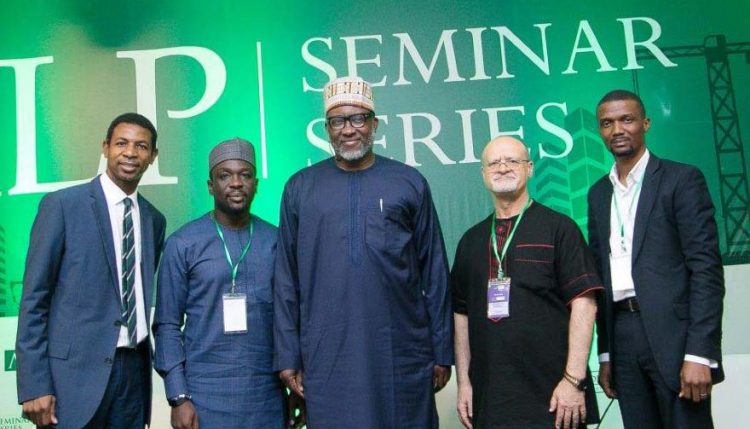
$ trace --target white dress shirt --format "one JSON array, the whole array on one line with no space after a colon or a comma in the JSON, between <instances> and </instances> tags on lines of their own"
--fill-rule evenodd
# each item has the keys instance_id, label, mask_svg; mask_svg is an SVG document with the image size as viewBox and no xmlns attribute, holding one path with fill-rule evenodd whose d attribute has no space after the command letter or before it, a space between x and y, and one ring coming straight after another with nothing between
<instances>
[{"instance_id":1,"label":"white dress shirt","mask_svg":"<svg viewBox=\"0 0 750 429\"><path fill-rule=\"evenodd\" d=\"M635 296L635 290L631 272L633 235L638 202L646 167L651 155L647 149L640 159L627 175L624 184L618 179L616 164L612 168L609 174L609 178L613 185L613 193L611 201L610 230L609 242L610 246L610 268L614 302ZM617 260L623 261L624 263L612 263ZM620 225L622 220L622 232Z\"/></svg>"},{"instance_id":2,"label":"white dress shirt","mask_svg":"<svg viewBox=\"0 0 750 429\"><path fill-rule=\"evenodd\" d=\"M122 243L124 208L124 198L130 198L132 202L132 210L131 214L134 228L135 252L135 278L134 283L136 303L136 320L137 342L139 343L147 337L148 333L145 311L141 269L141 260L142 248L140 214L138 203L137 192L127 196L105 173L100 175L100 180L107 204L115 251L120 297L122 296ZM129 343L127 325L122 325L116 347L127 347Z\"/></svg>"}]
</instances>

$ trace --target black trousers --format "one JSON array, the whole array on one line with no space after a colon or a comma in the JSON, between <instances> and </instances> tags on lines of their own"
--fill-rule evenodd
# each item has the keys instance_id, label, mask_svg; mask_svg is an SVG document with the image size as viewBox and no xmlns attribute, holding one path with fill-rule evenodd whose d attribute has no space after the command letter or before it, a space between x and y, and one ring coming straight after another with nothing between
<instances>
[{"instance_id":1,"label":"black trousers","mask_svg":"<svg viewBox=\"0 0 750 429\"><path fill-rule=\"evenodd\" d=\"M678 398L679 393L670 389L659 372L646 336L639 312L615 312L614 341L615 356L612 356L614 378L613 382L618 395L618 400L625 429L713 429L710 398L698 403Z\"/></svg>"}]
</instances>

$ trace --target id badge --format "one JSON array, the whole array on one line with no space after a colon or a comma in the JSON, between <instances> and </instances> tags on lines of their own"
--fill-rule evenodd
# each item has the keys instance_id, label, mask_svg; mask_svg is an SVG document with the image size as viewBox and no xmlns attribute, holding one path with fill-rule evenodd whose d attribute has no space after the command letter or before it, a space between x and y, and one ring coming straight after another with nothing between
<instances>
[{"instance_id":1,"label":"id badge","mask_svg":"<svg viewBox=\"0 0 750 429\"><path fill-rule=\"evenodd\" d=\"M511 277L504 277L502 278L492 278L488 280L487 297L487 318L495 322L501 319L509 316L510 291Z\"/></svg>"},{"instance_id":2,"label":"id badge","mask_svg":"<svg viewBox=\"0 0 750 429\"><path fill-rule=\"evenodd\" d=\"M224 333L227 334L239 334L247 332L247 310L246 304L247 298L245 293L225 293L223 296L223 311Z\"/></svg>"},{"instance_id":3,"label":"id badge","mask_svg":"<svg viewBox=\"0 0 750 429\"><path fill-rule=\"evenodd\" d=\"M632 263L632 257L630 253L615 255L610 253L610 267L611 273L631 273ZM611 279L613 291L622 291L635 290L632 275L613 275Z\"/></svg>"}]
</instances>

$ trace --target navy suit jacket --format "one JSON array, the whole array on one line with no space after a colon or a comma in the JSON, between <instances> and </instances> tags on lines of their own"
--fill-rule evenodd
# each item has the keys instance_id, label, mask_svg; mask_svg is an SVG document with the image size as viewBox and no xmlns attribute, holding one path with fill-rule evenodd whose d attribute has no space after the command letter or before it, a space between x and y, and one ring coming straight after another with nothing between
<instances>
[{"instance_id":1,"label":"navy suit jacket","mask_svg":"<svg viewBox=\"0 0 750 429\"><path fill-rule=\"evenodd\" d=\"M23 282L23 291L16 342L18 403L49 394L55 395L59 429L81 427L91 419L103 397L111 371L121 324L121 304L114 244L107 206L100 180L98 176L91 182L48 194L42 200L32 229ZM166 224L164 216L139 194L138 199L141 227L141 272L147 320L150 316L154 274L163 244ZM150 369L142 375L145 379L147 407L144 423L148 423L150 415L151 373Z\"/></svg>"},{"instance_id":2,"label":"navy suit jacket","mask_svg":"<svg viewBox=\"0 0 750 429\"><path fill-rule=\"evenodd\" d=\"M657 158L652 153L647 165L637 207L632 249L632 276L646 335L659 371L670 388L676 391L680 391L680 372L686 353L718 361L720 367L712 372L713 383L719 383L724 377L721 362L721 329L724 289L723 268L719 251L717 227L714 217L714 209L703 174L695 167ZM610 360L616 360L618 351L613 349L613 307L609 253L611 199L614 187L606 175L593 185L588 194L589 215L588 220L589 240L600 275L605 285L605 292L600 303L597 325L599 353L610 352ZM616 386L617 375L613 373L613 380Z\"/></svg>"}]
</instances>

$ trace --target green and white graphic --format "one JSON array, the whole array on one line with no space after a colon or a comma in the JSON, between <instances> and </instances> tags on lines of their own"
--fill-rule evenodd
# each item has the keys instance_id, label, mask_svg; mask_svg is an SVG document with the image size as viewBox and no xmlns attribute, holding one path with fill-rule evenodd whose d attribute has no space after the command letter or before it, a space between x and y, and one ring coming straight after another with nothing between
<instances>
[{"instance_id":1,"label":"green and white graphic","mask_svg":"<svg viewBox=\"0 0 750 429\"><path fill-rule=\"evenodd\" d=\"M276 223L283 184L297 170L331 155L322 120L322 86L333 77L356 74L373 83L379 123L375 151L419 168L431 185L450 255L463 232L490 212L491 202L481 180L479 159L485 142L500 134L516 135L528 144L536 168L530 185L534 198L572 217L585 232L587 218L586 194L590 185L610 170L613 160L598 136L595 108L600 97L610 89L623 88L640 93L652 122L646 144L658 156L697 165L705 174L716 209L727 279L725 354L735 367L727 369L727 382L716 388L717 428L742 427L730 420L740 412L733 401L750 393L735 380L750 377L750 347L739 339L742 325L750 322L734 304L750 300L744 280L750 275L750 190L748 186L750 119L750 9L744 0L669 3L637 0L624 4L566 0L551 2L492 1L326 2L165 1L93 2L83 0L6 0L0 22L0 347L12 351L29 233L40 200L45 193L89 180L105 168L99 150L110 120L122 112L137 111L152 119L158 129L159 158L144 177L140 191L167 215L169 232L207 211L213 203L206 189L208 151L218 142L238 135L253 141L257 150L260 185L252 211ZM15 371L0 372L0 427L29 427L24 421L9 424L21 414L15 399ZM438 395L442 427L457 428L454 387ZM159 381L156 377L154 428L167 427L169 420ZM616 408L601 427L619 428Z\"/></svg>"}]
</instances>

